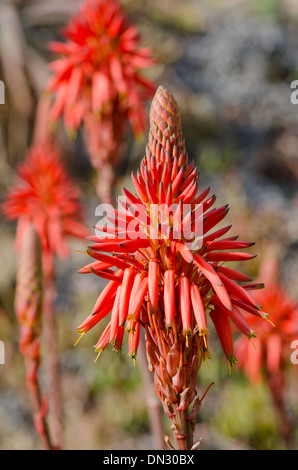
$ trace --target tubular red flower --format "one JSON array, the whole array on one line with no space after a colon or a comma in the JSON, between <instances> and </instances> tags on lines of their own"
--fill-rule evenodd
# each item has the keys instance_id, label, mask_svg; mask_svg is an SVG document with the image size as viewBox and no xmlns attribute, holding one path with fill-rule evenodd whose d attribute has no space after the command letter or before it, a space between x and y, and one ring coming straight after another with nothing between
<instances>
[{"instance_id":1,"label":"tubular red flower","mask_svg":"<svg viewBox=\"0 0 298 470\"><path fill-rule=\"evenodd\" d=\"M196 322L199 330L199 334L203 336L207 334L207 319L205 309L202 300L199 287L195 285L191 285L190 291L191 293L191 298L192 306Z\"/></svg>"},{"instance_id":2,"label":"tubular red flower","mask_svg":"<svg viewBox=\"0 0 298 470\"><path fill-rule=\"evenodd\" d=\"M186 335L192 331L192 322L190 296L190 289L189 280L186 276L181 276L178 281L179 287L179 292L180 312L182 321L182 325L183 331Z\"/></svg>"},{"instance_id":3,"label":"tubular red flower","mask_svg":"<svg viewBox=\"0 0 298 470\"><path fill-rule=\"evenodd\" d=\"M130 299L134 280L136 273L134 268L127 268L124 272L123 279L121 287L121 292L119 304L119 325L122 326L125 324L128 314Z\"/></svg>"},{"instance_id":4,"label":"tubular red flower","mask_svg":"<svg viewBox=\"0 0 298 470\"><path fill-rule=\"evenodd\" d=\"M175 271L170 269L165 271L164 276L164 307L165 319L165 323L167 327L172 327L174 322L175 312L176 314L175 301Z\"/></svg>"},{"instance_id":5,"label":"tubular red flower","mask_svg":"<svg viewBox=\"0 0 298 470\"><path fill-rule=\"evenodd\" d=\"M232 329L229 320L228 316L222 309L216 308L211 311L209 315L213 322L215 327L224 352L231 366L236 363L236 359L234 355L233 340Z\"/></svg>"}]
</instances>

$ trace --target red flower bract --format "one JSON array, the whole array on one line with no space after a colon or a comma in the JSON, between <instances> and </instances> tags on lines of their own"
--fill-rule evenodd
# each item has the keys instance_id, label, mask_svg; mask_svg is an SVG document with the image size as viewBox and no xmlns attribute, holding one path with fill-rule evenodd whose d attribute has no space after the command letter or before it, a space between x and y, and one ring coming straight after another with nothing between
<instances>
[{"instance_id":1,"label":"red flower bract","mask_svg":"<svg viewBox=\"0 0 298 470\"><path fill-rule=\"evenodd\" d=\"M88 231L82 222L82 209L79 202L79 190L70 180L61 162L58 150L51 142L41 142L32 145L27 155L25 162L19 165L18 170L19 180L16 185L9 190L6 200L2 206L3 213L11 220L18 220L16 247L18 248L28 225L32 223L40 239L42 248L44 269L51 269L54 254L64 258L68 253L68 248L64 240L67 235L83 238L88 235Z\"/></svg>"},{"instance_id":2,"label":"red flower bract","mask_svg":"<svg viewBox=\"0 0 298 470\"><path fill-rule=\"evenodd\" d=\"M222 266L222 261L251 259L255 256L238 250L252 246L250 242L237 241L237 237L223 238L232 226L211 231L228 213L227 205L213 210L215 196L209 196L209 189L199 193L198 182L199 176L193 162L189 163L182 134L178 106L173 96L163 87L158 88L151 107L149 141L140 168L132 178L136 195L123 188L123 197L119 202L120 209L108 215L104 225L96 225L97 235L89 238L95 243L86 250L95 261L82 269L81 273L92 272L111 281L100 296L92 313L78 329L79 333L84 333L94 326L112 310L111 319L96 348L100 352L111 342L120 349L125 325L130 337L129 354L134 357L137 353L140 324L145 329L149 367L155 374L155 385L166 412L173 422L177 439L182 439L180 413L184 413L196 395L195 385L197 373L201 362L209 352L207 342L209 312L230 365L235 362L231 322L250 339L255 334L241 313L247 312L258 317L264 317L259 304L250 293L250 288L259 288L263 285L238 284L250 281L247 276L237 271ZM195 419L198 400L190 419Z\"/></svg>"}]
</instances>

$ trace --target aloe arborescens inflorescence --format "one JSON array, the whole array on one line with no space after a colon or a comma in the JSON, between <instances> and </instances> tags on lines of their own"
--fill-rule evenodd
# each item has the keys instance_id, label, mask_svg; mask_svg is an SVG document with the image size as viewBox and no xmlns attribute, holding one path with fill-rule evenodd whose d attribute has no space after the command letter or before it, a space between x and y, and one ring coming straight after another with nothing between
<instances>
[{"instance_id":1,"label":"aloe arborescens inflorescence","mask_svg":"<svg viewBox=\"0 0 298 470\"><path fill-rule=\"evenodd\" d=\"M177 449L191 449L196 416L202 401L196 390L196 379L201 363L209 356L208 340L208 316L211 318L230 366L235 363L231 322L249 339L255 335L240 311L245 311L257 316L266 317L259 304L250 293L250 289L256 289L263 286L248 283L251 279L244 274L223 265L224 261L250 260L254 255L241 251L254 243L239 241L234 237L225 237L231 226L211 230L223 220L228 211L227 206L212 209L216 196L209 196L209 188L199 193L198 182L199 176L193 162L189 163L182 132L178 107L174 98L164 87L159 87L151 105L149 140L144 158L136 175L132 174L132 181L136 191L136 195L123 188L123 198L119 198L119 209L108 213L105 224L96 226L96 236L89 238L94 244L87 248L87 252L94 260L78 272L91 273L110 281L101 293L90 316L79 327L77 331L83 335L111 312L111 318L94 349L99 353L111 342L117 352L121 350L125 329L129 336L128 340L129 356L136 357L141 332L144 328L149 369L153 372L156 390L166 413L171 418Z\"/></svg>"}]
</instances>

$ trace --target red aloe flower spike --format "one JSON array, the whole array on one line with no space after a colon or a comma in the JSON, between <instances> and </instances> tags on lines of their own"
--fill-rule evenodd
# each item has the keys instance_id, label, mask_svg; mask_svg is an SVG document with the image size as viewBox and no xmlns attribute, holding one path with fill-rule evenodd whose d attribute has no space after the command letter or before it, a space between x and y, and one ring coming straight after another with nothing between
<instances>
[{"instance_id":1,"label":"red aloe flower spike","mask_svg":"<svg viewBox=\"0 0 298 470\"><path fill-rule=\"evenodd\" d=\"M196 398L196 377L201 364L209 354L207 342L209 312L230 366L236 362L233 350L233 339L230 319L249 339L255 334L244 317L244 312L261 317L267 315L259 310L259 305L248 292L263 287L257 284L239 285L250 280L247 276L231 268L222 267L219 263L222 257L241 259L250 259L252 255L240 252L225 253L213 252L220 249L242 249L251 246L250 242L237 241L237 235L222 239L232 226L211 231L228 213L227 205L211 211L216 196L208 197L209 188L198 195L198 172L188 160L181 128L180 117L176 101L165 88L159 87L151 106L149 140L145 155L136 174L132 177L137 196L123 188L123 194L126 200L114 215L115 237L111 240L94 240L91 255L99 261L113 263L115 268L119 269L119 259L126 264L123 277L119 275L119 283L115 289L110 308L113 322L117 308L113 309L116 289L121 287L121 296L119 302L123 309L122 320L119 312L119 324L124 325L129 334L129 354L135 357L142 325L145 330L145 337L149 368L154 374L155 387L167 415L171 418L177 446L181 450L191 449L195 412L189 415L189 407ZM104 276L112 267L99 270L98 274ZM115 256L102 257L102 251L107 251ZM201 405L197 400L193 406L194 411ZM141 208L142 216L136 211L137 205ZM191 233L184 233L191 226ZM141 231L137 238L137 226ZM92 269L87 264L86 271ZM99 315L106 313L99 310Z\"/></svg>"},{"instance_id":2,"label":"red aloe flower spike","mask_svg":"<svg viewBox=\"0 0 298 470\"><path fill-rule=\"evenodd\" d=\"M26 384L31 396L34 409L34 421L36 430L42 442L45 449L50 450L54 448L51 439L47 422L47 411L46 400L41 391L38 375L41 357L40 339L41 331L42 287L42 281L40 251L40 246L37 235L32 225L29 223L23 233L19 248L20 250L18 262L17 279L15 297L15 311L20 327L20 335L19 344L20 350L25 359L26 365Z\"/></svg>"},{"instance_id":3,"label":"red aloe flower spike","mask_svg":"<svg viewBox=\"0 0 298 470\"><path fill-rule=\"evenodd\" d=\"M64 238L71 236L85 238L89 233L82 221L82 208L79 203L79 190L70 180L61 162L61 158L58 150L51 142L39 142L32 145L26 156L25 162L20 164L17 169L20 180L15 186L10 189L3 205L2 209L7 218L11 220L18 219L18 235L16 239L16 249L19 244L26 227L32 223L39 237L42 246L43 268L49 274L53 268L53 258L56 253L60 257L64 257L69 253Z\"/></svg>"},{"instance_id":4,"label":"red aloe flower spike","mask_svg":"<svg viewBox=\"0 0 298 470\"><path fill-rule=\"evenodd\" d=\"M105 202L112 203L109 186L114 184L114 167L119 163L125 138L125 124L129 121L136 136L143 133L146 125L145 112L145 101L155 93L156 86L141 74L141 69L147 69L158 62L152 56L151 49L139 47L139 36L135 27L129 24L125 14L117 0L84 0L77 14L73 16L62 32L65 43L56 42L50 43L49 49L61 57L53 61L50 66L52 75L45 89L53 95L53 104L50 111L50 120L55 123L62 115L67 129L71 135L83 124L92 165L97 170L99 179L97 189L99 195Z\"/></svg>"},{"instance_id":5,"label":"red aloe flower spike","mask_svg":"<svg viewBox=\"0 0 298 470\"><path fill-rule=\"evenodd\" d=\"M256 348L250 348L242 336L237 339L235 345L235 351L239 361L239 365L246 373L250 381L254 384L262 380L266 380L271 393L280 428L280 433L284 440L287 449L293 449L294 432L293 425L289 417L287 407L287 374L289 369L294 366L289 360L289 347L298 336L298 306L297 301L290 299L280 278L276 246L270 246L261 264L258 278L266 282L267 289L257 291L253 294L256 300L261 303L264 309L270 313L271 323L262 321L256 314L249 318L250 324L258 333L255 343ZM243 316L248 320L246 312L255 313L244 306L240 300L233 302L242 309Z\"/></svg>"}]
</instances>

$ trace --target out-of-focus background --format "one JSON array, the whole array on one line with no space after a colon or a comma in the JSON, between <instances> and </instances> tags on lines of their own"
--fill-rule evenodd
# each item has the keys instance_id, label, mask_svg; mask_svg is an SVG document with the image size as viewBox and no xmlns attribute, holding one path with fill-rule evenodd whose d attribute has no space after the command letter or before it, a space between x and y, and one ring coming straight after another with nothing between
<instances>
[{"instance_id":1,"label":"out-of-focus background","mask_svg":"<svg viewBox=\"0 0 298 470\"><path fill-rule=\"evenodd\" d=\"M281 256L281 277L290 296L298 301L298 105L291 104L291 82L298 78L298 4L296 0L150 0L122 0L122 4L142 35L142 44L151 47L161 62L146 74L158 84L164 85L177 99L182 115L182 126L189 156L194 159L200 171L200 182L203 190L210 185L219 205L229 203L230 211L226 220L233 225L233 234L239 234L241 239L257 242L252 250L259 256L243 266L246 273L255 277L267 247L273 243ZM71 259L57 264L57 283L58 295L55 303L64 419L64 447L70 449L152 449L145 394L137 359L135 367L125 353L120 357L108 348L94 365L95 354L92 346L97 342L101 329L93 330L74 347L77 337L76 328L90 312L102 286L98 278L81 276L76 273L77 268L89 261L76 251L84 248L85 242L72 241ZM59 31L81 2L71 0L31 0L18 1L0 0L0 79L5 83L5 104L0 106L0 201L4 199L7 189L14 183L16 164L22 160L31 141L36 104L49 75L48 64L53 57L47 49L48 41L59 38ZM198 416L197 437L204 437L203 449L283 449L284 445L278 430L277 420L266 382L252 386L245 375L235 367L230 375L217 341L211 339L212 360L200 370L197 384L200 392L214 381ZM0 449L39 449L40 445L34 429L30 403L25 385L24 362L18 348L18 328L13 306L15 279L14 223L9 223L0 215L0 339L5 345L5 364L0 366ZM68 170L81 189L87 224L91 227L96 221L94 211L99 202L94 189L92 169L81 141L70 141L61 127L59 136ZM142 141L129 140L123 174L118 183L131 189L130 174L143 156L147 139L147 134ZM294 365L289 365L287 403L289 413L297 429L298 415L298 391ZM41 378L47 387L46 364L41 366ZM168 417L164 417L164 430L170 434Z\"/></svg>"}]
</instances>

